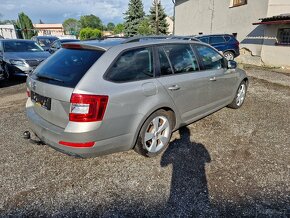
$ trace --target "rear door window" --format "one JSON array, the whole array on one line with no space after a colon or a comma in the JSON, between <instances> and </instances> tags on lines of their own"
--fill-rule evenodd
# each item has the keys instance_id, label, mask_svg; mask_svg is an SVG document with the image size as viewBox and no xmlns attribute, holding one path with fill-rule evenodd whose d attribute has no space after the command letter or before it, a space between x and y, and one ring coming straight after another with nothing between
<instances>
[{"instance_id":1,"label":"rear door window","mask_svg":"<svg viewBox=\"0 0 290 218\"><path fill-rule=\"evenodd\" d=\"M198 71L199 69L197 59L194 54L189 44L178 44L174 45L170 45L164 46L164 49L171 63L174 73L175 74L192 72L193 71Z\"/></svg>"},{"instance_id":2,"label":"rear door window","mask_svg":"<svg viewBox=\"0 0 290 218\"><path fill-rule=\"evenodd\" d=\"M132 81L148 79L152 78L154 73L153 66L153 57L151 48L137 48L139 49L135 49L127 51L126 51L120 56L107 73L106 78L107 79L114 82L128 82Z\"/></svg>"},{"instance_id":3,"label":"rear door window","mask_svg":"<svg viewBox=\"0 0 290 218\"><path fill-rule=\"evenodd\" d=\"M225 60L222 55L221 56L218 52L211 48L207 46L203 45L196 45L195 47L200 58L203 66L205 70L213 70L220 69L225 67Z\"/></svg>"},{"instance_id":4,"label":"rear door window","mask_svg":"<svg viewBox=\"0 0 290 218\"><path fill-rule=\"evenodd\" d=\"M209 37L201 37L203 38L199 38L199 40L205 43L209 44Z\"/></svg>"},{"instance_id":5,"label":"rear door window","mask_svg":"<svg viewBox=\"0 0 290 218\"><path fill-rule=\"evenodd\" d=\"M165 75L169 75L173 74L172 69L166 54L163 48L161 47L158 48L158 53L160 65L160 72L161 76Z\"/></svg>"},{"instance_id":6,"label":"rear door window","mask_svg":"<svg viewBox=\"0 0 290 218\"><path fill-rule=\"evenodd\" d=\"M225 43L225 40L223 36L213 36L215 37L211 37L210 40L210 44L216 44Z\"/></svg>"},{"instance_id":7,"label":"rear door window","mask_svg":"<svg viewBox=\"0 0 290 218\"><path fill-rule=\"evenodd\" d=\"M74 49L65 49L63 48L46 60L46 62L37 67L32 76L32 78L52 84L68 87L74 88L85 74L90 68L101 56L105 52L101 51L92 50Z\"/></svg>"}]
</instances>

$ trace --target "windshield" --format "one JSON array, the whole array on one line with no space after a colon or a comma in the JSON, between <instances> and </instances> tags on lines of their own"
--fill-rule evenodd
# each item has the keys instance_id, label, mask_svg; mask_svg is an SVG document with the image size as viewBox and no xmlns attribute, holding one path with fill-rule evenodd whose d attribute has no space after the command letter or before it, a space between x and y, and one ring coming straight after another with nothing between
<instances>
[{"instance_id":1,"label":"windshield","mask_svg":"<svg viewBox=\"0 0 290 218\"><path fill-rule=\"evenodd\" d=\"M3 44L4 52L42 52L43 50L36 42L32 41L24 41L18 40L20 41L3 41Z\"/></svg>"},{"instance_id":2,"label":"windshield","mask_svg":"<svg viewBox=\"0 0 290 218\"><path fill-rule=\"evenodd\" d=\"M38 39L38 44L43 47L49 47L56 39L45 38L43 39Z\"/></svg>"}]
</instances>

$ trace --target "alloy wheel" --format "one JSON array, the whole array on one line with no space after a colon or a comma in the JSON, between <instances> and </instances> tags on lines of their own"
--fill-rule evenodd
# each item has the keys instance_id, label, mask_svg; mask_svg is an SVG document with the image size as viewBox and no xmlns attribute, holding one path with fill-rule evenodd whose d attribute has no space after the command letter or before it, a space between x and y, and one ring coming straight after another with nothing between
<instances>
[{"instance_id":1,"label":"alloy wheel","mask_svg":"<svg viewBox=\"0 0 290 218\"><path fill-rule=\"evenodd\" d=\"M145 132L144 143L146 150L150 152L151 153L155 153L159 151L165 146L166 146L170 139L170 124L168 120L165 116L157 116L150 122Z\"/></svg>"}]
</instances>

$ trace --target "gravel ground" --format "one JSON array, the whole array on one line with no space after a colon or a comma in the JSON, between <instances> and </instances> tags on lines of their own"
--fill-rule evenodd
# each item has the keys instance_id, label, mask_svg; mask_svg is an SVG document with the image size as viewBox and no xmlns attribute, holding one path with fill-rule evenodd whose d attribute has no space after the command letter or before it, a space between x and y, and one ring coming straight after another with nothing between
<instances>
[{"instance_id":1,"label":"gravel ground","mask_svg":"<svg viewBox=\"0 0 290 218\"><path fill-rule=\"evenodd\" d=\"M251 77L247 100L241 109L235 110L226 108L174 133L170 146L164 154L156 158L150 159L142 157L131 151L89 159L79 159L62 154L45 145L31 144L21 138L22 132L28 129L28 123L24 114L25 96L25 88L24 83L15 84L11 83L0 89L0 126L1 130L0 137L0 216L48 217L96 216L109 217L178 216L207 217L290 217L290 101L290 86L279 85ZM255 69L248 69L250 75L254 75Z\"/></svg>"}]
</instances>

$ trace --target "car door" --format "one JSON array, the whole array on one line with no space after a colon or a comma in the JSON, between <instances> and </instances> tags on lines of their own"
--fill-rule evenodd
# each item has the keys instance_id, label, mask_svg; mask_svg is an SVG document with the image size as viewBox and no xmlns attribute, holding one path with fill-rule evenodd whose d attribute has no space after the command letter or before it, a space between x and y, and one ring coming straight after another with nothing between
<instances>
[{"instance_id":1,"label":"car door","mask_svg":"<svg viewBox=\"0 0 290 218\"><path fill-rule=\"evenodd\" d=\"M238 79L236 72L227 68L227 62L223 56L218 52L214 49L209 46L203 45L195 45L193 46L201 60L203 70L206 71L211 72L212 77L210 79L209 95L211 103L211 108L214 108L223 106L229 101L230 101L235 91L235 87Z\"/></svg>"},{"instance_id":2,"label":"car door","mask_svg":"<svg viewBox=\"0 0 290 218\"><path fill-rule=\"evenodd\" d=\"M192 121L208 111L208 106L210 102L208 91L210 83L209 79L212 75L212 72L201 72L199 67L198 60L189 44L172 44L156 47L157 57L159 61L159 77L156 78L164 87L173 100L180 113L183 122L187 123Z\"/></svg>"}]
</instances>

